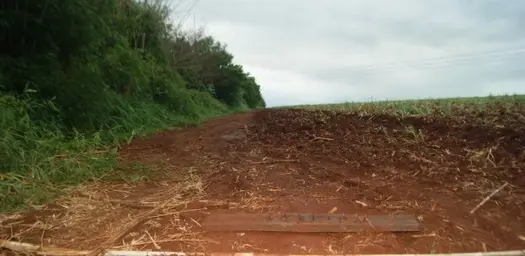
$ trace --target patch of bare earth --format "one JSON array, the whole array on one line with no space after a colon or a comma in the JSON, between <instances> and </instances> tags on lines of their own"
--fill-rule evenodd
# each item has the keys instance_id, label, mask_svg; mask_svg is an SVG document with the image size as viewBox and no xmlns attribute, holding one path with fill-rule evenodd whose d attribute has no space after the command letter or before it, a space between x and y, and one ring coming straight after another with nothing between
<instances>
[{"instance_id":1,"label":"patch of bare earth","mask_svg":"<svg viewBox=\"0 0 525 256\"><path fill-rule=\"evenodd\" d=\"M523 107L493 111L494 115L484 114L444 118L436 116L401 118L383 115L375 116L304 110L264 110L211 120L200 127L159 133L146 139L135 141L121 150L122 164L137 161L158 166L154 180L140 183L105 183L87 184L75 188L55 203L33 211L3 217L1 233L2 238L45 245L90 250L98 247L134 250L296 253L434 253L525 249L525 124ZM400 233L375 233L319 234L254 232L234 233L205 232L201 226L207 216L215 213L234 212L271 212L330 213L415 213L423 228L422 232ZM510 183L472 214L469 213L480 201L505 182Z\"/></svg>"}]
</instances>

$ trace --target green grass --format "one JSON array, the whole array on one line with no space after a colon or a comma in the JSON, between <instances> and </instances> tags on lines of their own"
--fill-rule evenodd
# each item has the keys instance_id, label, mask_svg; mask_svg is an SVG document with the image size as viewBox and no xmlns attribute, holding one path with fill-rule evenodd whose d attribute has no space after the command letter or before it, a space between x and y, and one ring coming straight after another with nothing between
<instances>
[{"instance_id":1,"label":"green grass","mask_svg":"<svg viewBox=\"0 0 525 256\"><path fill-rule=\"evenodd\" d=\"M480 111L492 105L497 104L511 108L516 103L525 103L525 95L506 95L504 96L470 97L466 98L454 98L432 99L410 100L387 101L365 102L351 102L335 104L313 105L306 105L294 106L294 108L302 108L318 110L329 110L349 112L355 112L363 115L380 114L391 114L401 116L419 116L439 114L442 115L451 115L462 114L474 110Z\"/></svg>"},{"instance_id":2,"label":"green grass","mask_svg":"<svg viewBox=\"0 0 525 256\"><path fill-rule=\"evenodd\" d=\"M207 119L234 112L221 105L213 104L209 106L199 105L199 115L182 115L171 112L162 106L154 103L138 103L134 105L125 105L127 109L120 109L121 113L120 117L110 122L100 130L90 134L78 132L68 132L56 122L52 121L43 122L31 119L31 110L39 107L36 102L29 100L24 101L11 96L0 96L0 159L0 209L4 212L12 211L46 203L62 193L64 188L87 181L114 180L117 174L118 178L131 182L145 179L155 174L151 167L131 165L124 170L117 171L117 149L119 144L131 142L135 138L146 136L156 131L170 129L174 127L194 126Z\"/></svg>"},{"instance_id":3,"label":"green grass","mask_svg":"<svg viewBox=\"0 0 525 256\"><path fill-rule=\"evenodd\" d=\"M27 1L15 0L1 5L0 13L6 17L0 25L7 36L0 44L4 53L0 57L0 211L9 211L48 202L69 186L88 181L114 179L117 173L125 180L138 181L156 173L148 167L139 168L130 166L128 170L117 170L117 149L121 143L129 143L135 138L175 127L194 126L209 118L251 108L265 107L256 79L235 62L224 44L198 31L190 32L182 31L172 24L169 4L163 1L80 0L72 1L46 0L44 9L42 1Z\"/></svg>"}]
</instances>

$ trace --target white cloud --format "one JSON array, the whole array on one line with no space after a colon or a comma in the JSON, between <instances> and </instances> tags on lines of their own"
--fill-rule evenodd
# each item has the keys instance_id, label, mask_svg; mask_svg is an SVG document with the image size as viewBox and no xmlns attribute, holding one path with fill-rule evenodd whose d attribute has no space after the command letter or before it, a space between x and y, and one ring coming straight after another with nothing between
<instances>
[{"instance_id":1,"label":"white cloud","mask_svg":"<svg viewBox=\"0 0 525 256\"><path fill-rule=\"evenodd\" d=\"M200 0L192 12L198 26L204 26L209 34L226 43L238 62L257 78L268 106L357 101L369 99L396 99L465 96L479 96L504 93L525 93L525 68L521 68L525 52L484 58L473 58L457 62L458 56L468 53L475 54L493 49L525 49L525 33L522 29L525 24L525 2L484 0L469 1L455 0L288 0ZM433 61L422 61L429 58Z\"/></svg>"},{"instance_id":2,"label":"white cloud","mask_svg":"<svg viewBox=\"0 0 525 256\"><path fill-rule=\"evenodd\" d=\"M335 97L338 101L345 101L347 96L339 97L350 93L354 93L355 88L351 87L345 88L343 93L333 90L327 90L327 88L337 88L341 86L337 83L324 81L306 77L290 71L269 69L257 67L246 66L244 67L257 77L258 81L261 85L261 91L264 96L268 106L278 106L304 104L331 103ZM266 95L272 95L269 97Z\"/></svg>"}]
</instances>

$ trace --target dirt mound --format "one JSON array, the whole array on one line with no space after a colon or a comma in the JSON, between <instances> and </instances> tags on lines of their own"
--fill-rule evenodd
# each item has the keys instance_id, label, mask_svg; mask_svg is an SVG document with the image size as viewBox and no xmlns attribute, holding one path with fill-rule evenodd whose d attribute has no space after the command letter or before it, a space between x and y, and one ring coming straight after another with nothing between
<instances>
[{"instance_id":1,"label":"dirt mound","mask_svg":"<svg viewBox=\"0 0 525 256\"><path fill-rule=\"evenodd\" d=\"M384 115L369 116L337 112L290 109L270 109L215 119L199 127L160 133L126 146L121 150L122 164L137 161L157 166L157 178L140 184L99 184L76 188L75 192L57 202L61 209L50 206L4 222L3 237L88 250L109 240L122 225L130 222L133 216L168 200L172 200L159 212L126 232L120 243L106 246L128 249L241 252L249 251L279 253L435 253L519 249L525 247L525 173L525 109L500 109L455 116L400 117ZM326 213L334 210L338 213L378 213L389 214L406 213L415 214L423 227L421 233L331 234L271 233L232 233L204 232L200 224L211 214L229 212L273 212ZM468 212L505 181L510 185L494 196L473 215ZM97 219L93 225L81 226L89 221L89 215Z\"/></svg>"},{"instance_id":2,"label":"dirt mound","mask_svg":"<svg viewBox=\"0 0 525 256\"><path fill-rule=\"evenodd\" d=\"M460 175L469 175L472 171L481 168L486 172L499 178L515 181L524 175L516 164L524 161L525 129L523 119L521 126L507 127L503 124L481 125L480 118L473 117L469 120L435 117L416 117L402 118L385 115L369 116L323 111L291 110L257 112L255 118L256 122L252 127L251 142L263 145L268 149L265 154L275 157L291 156L298 158L319 159L324 165L328 162L339 165L347 165L349 174L366 172L373 168L394 168L407 171L416 170L427 170L440 175L427 177L433 180L454 178Z\"/></svg>"}]
</instances>

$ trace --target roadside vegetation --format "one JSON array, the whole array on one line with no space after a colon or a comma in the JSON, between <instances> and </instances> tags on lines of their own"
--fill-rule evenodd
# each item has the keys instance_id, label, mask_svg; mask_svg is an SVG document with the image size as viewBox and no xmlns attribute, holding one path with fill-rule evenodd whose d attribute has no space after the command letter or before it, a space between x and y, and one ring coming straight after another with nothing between
<instances>
[{"instance_id":1,"label":"roadside vegetation","mask_svg":"<svg viewBox=\"0 0 525 256\"><path fill-rule=\"evenodd\" d=\"M87 181L113 178L117 173L117 152L119 145L159 130L196 124L211 117L254 108L264 108L265 104L255 79L239 65L233 62L233 56L222 43L200 31L184 31L169 21L170 9L160 2L121 0L14 0L0 3L0 210L5 211L39 205L59 194L65 187Z\"/></svg>"}]
</instances>

